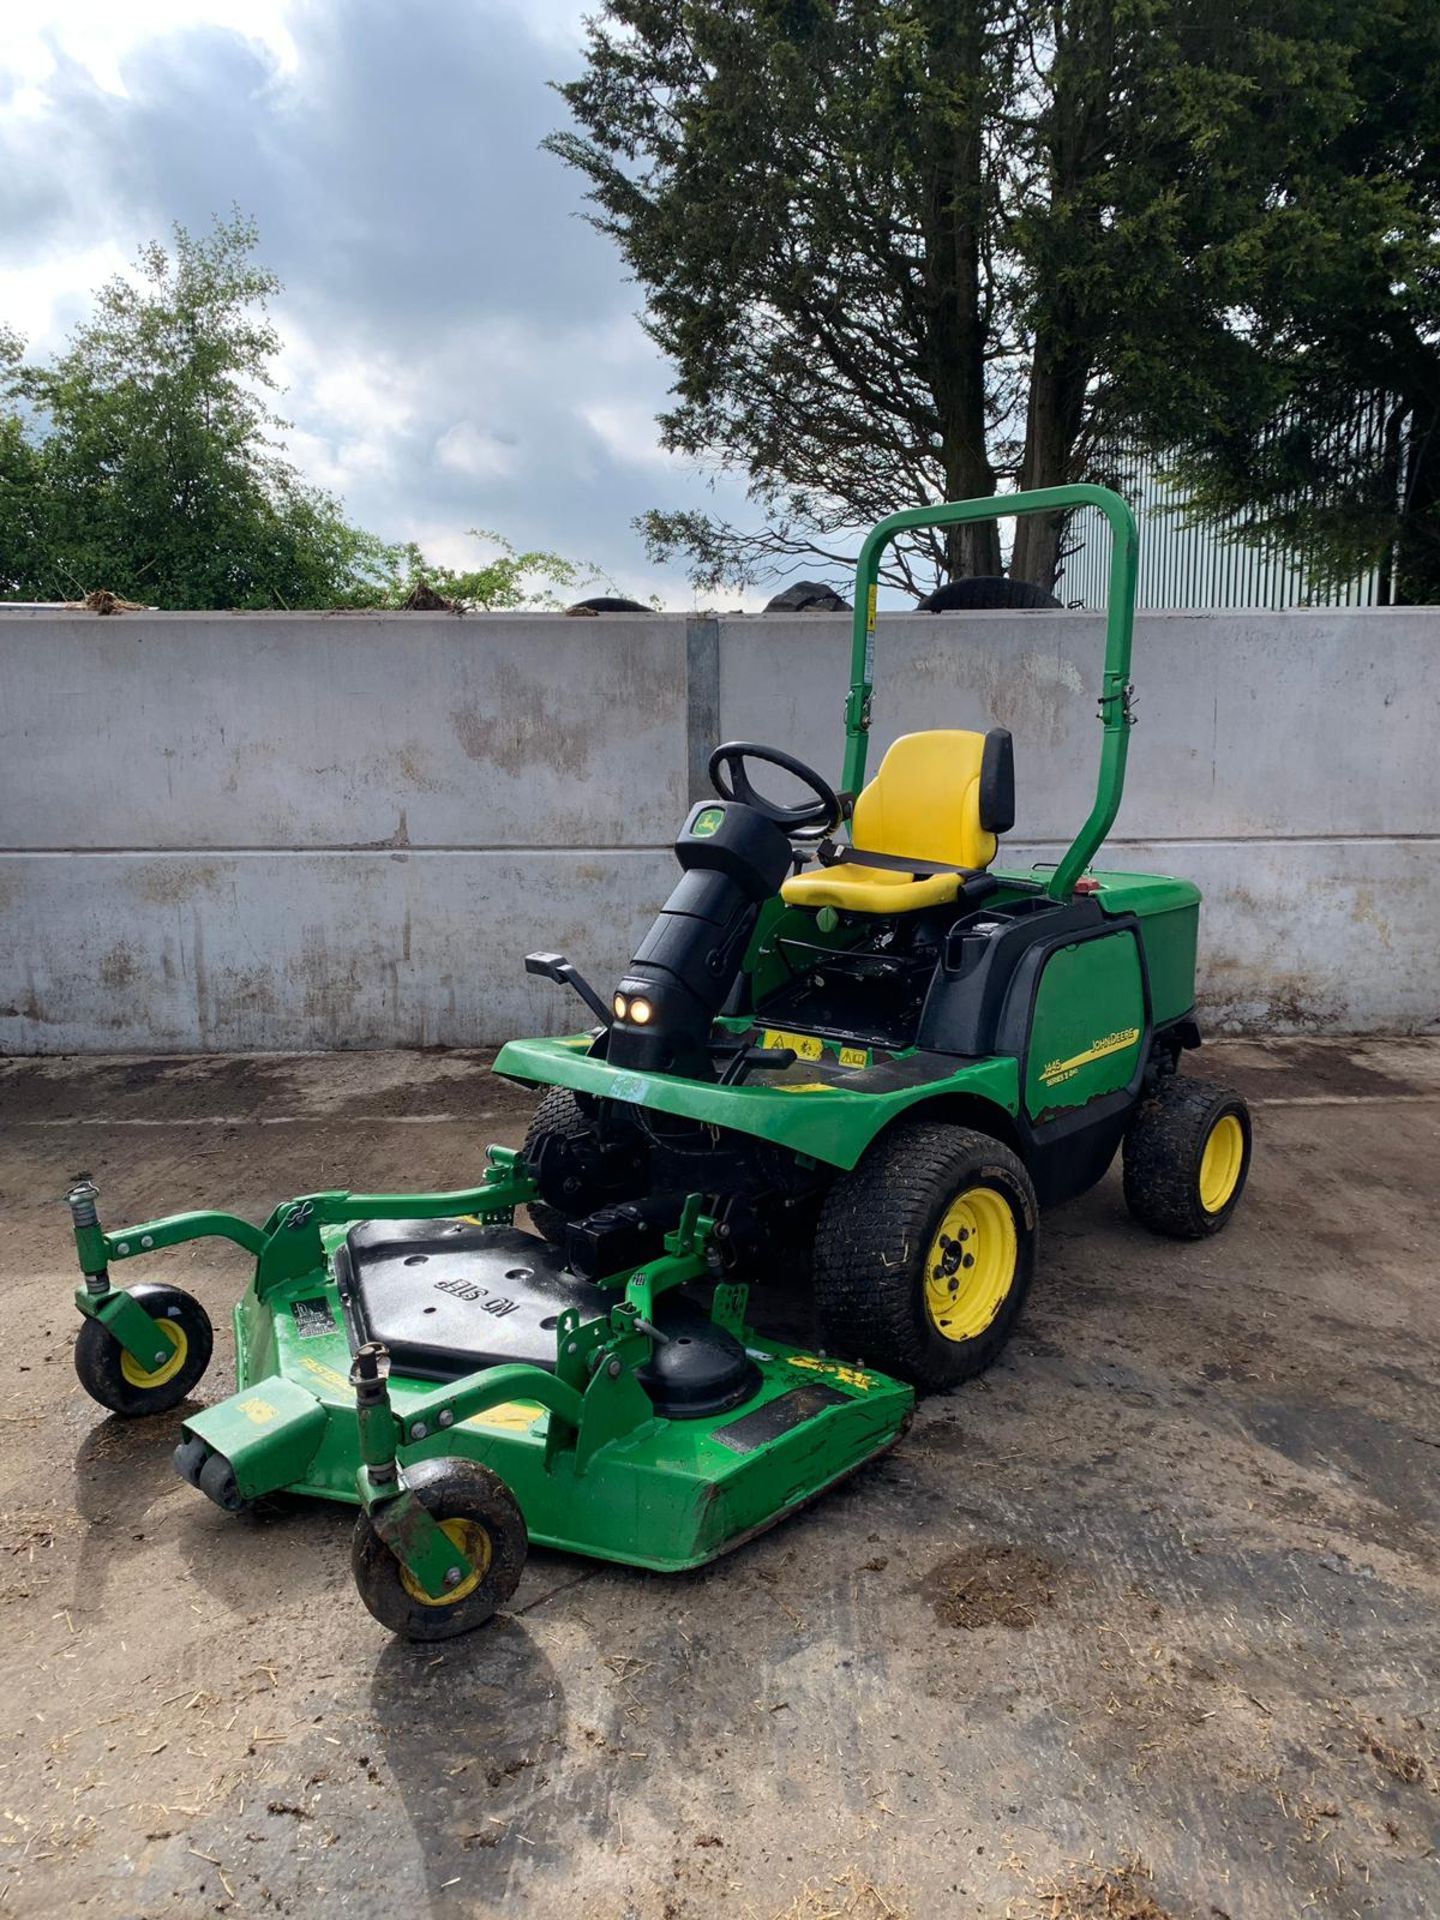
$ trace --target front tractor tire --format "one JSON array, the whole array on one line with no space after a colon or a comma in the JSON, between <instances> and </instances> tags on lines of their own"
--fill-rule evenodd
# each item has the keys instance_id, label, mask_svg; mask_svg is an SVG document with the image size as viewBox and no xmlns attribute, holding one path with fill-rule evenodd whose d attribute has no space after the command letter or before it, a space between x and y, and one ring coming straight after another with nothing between
<instances>
[{"instance_id":1,"label":"front tractor tire","mask_svg":"<svg viewBox=\"0 0 1440 1920\"><path fill-rule=\"evenodd\" d=\"M556 1134L569 1141L588 1131L589 1124L579 1108L574 1093L564 1087L550 1087L537 1106L524 1140L522 1155L529 1162L536 1144L543 1135ZM559 1246L563 1245L569 1216L563 1210L537 1198L528 1204L529 1216L537 1232L550 1243Z\"/></svg>"},{"instance_id":2,"label":"front tractor tire","mask_svg":"<svg viewBox=\"0 0 1440 1920\"><path fill-rule=\"evenodd\" d=\"M894 1127L871 1146L854 1169L835 1182L823 1205L815 1240L815 1297L826 1351L861 1360L928 1390L946 1390L982 1372L996 1359L1017 1322L1033 1275L1039 1214L1031 1180L1016 1154L987 1134L949 1123L919 1122Z\"/></svg>"},{"instance_id":3,"label":"front tractor tire","mask_svg":"<svg viewBox=\"0 0 1440 1920\"><path fill-rule=\"evenodd\" d=\"M1176 1074L1161 1079L1130 1120L1123 1145L1123 1182L1125 1199L1132 1216L1151 1231L1178 1239L1204 1239L1223 1229L1239 1203L1248 1177L1252 1147L1251 1119L1243 1096L1226 1087Z\"/></svg>"},{"instance_id":4,"label":"front tractor tire","mask_svg":"<svg viewBox=\"0 0 1440 1920\"><path fill-rule=\"evenodd\" d=\"M523 1515L511 1491L494 1471L474 1461L440 1457L406 1469L406 1486L466 1557L473 1571L442 1598L431 1597L397 1559L366 1512L359 1513L352 1543L352 1570L361 1599L374 1618L393 1633L415 1642L435 1642L469 1632L485 1624L516 1590L528 1553L528 1534Z\"/></svg>"},{"instance_id":5,"label":"front tractor tire","mask_svg":"<svg viewBox=\"0 0 1440 1920\"><path fill-rule=\"evenodd\" d=\"M141 1367L99 1320L85 1319L75 1343L74 1364L82 1387L93 1400L122 1417L140 1417L169 1411L186 1399L207 1369L213 1350L213 1328L204 1307L184 1290L164 1284L140 1283L129 1289L131 1297L156 1322L158 1346L168 1350L165 1360L148 1371Z\"/></svg>"}]
</instances>

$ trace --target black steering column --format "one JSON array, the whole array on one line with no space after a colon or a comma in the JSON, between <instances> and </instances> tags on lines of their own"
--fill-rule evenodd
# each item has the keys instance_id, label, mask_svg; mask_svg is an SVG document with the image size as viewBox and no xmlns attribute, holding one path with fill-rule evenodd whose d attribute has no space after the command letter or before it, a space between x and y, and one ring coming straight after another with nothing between
<instances>
[{"instance_id":1,"label":"black steering column","mask_svg":"<svg viewBox=\"0 0 1440 1920\"><path fill-rule=\"evenodd\" d=\"M841 801L822 777L789 754L749 743L731 742L716 748L708 766L719 800L694 806L674 846L683 874L614 992L606 1058L615 1066L700 1078L716 1077L710 1030L739 973L761 903L778 891L792 864L791 835L831 832L842 819ZM750 759L778 766L807 785L812 797L798 805L782 806L757 792L746 768Z\"/></svg>"}]
</instances>

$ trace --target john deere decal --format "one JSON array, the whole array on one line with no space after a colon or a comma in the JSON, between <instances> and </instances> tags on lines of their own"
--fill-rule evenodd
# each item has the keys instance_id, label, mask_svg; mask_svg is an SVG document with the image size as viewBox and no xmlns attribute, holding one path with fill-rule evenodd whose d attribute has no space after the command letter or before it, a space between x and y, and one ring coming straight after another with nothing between
<instances>
[{"instance_id":1,"label":"john deere decal","mask_svg":"<svg viewBox=\"0 0 1440 1920\"><path fill-rule=\"evenodd\" d=\"M1067 1059L1050 1062L1041 1071L1040 1078L1048 1089L1065 1082L1086 1065L1137 1044L1140 1037L1139 1028L1130 1028L1113 1033L1096 1042L1084 1051Z\"/></svg>"}]
</instances>

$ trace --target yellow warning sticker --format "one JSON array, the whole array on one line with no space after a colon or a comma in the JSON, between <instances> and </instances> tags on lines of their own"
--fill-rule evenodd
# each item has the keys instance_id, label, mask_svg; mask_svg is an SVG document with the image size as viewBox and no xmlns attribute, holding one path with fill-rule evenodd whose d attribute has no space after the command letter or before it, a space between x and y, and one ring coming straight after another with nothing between
<instances>
[{"instance_id":1,"label":"yellow warning sticker","mask_svg":"<svg viewBox=\"0 0 1440 1920\"><path fill-rule=\"evenodd\" d=\"M823 1043L817 1036L792 1033L781 1030L765 1030L763 1044L766 1049L792 1048L800 1059L820 1060L824 1053Z\"/></svg>"},{"instance_id":2,"label":"yellow warning sticker","mask_svg":"<svg viewBox=\"0 0 1440 1920\"><path fill-rule=\"evenodd\" d=\"M839 1062L841 1066L849 1068L865 1068L870 1065L871 1057L867 1049L851 1047L842 1047L839 1051Z\"/></svg>"},{"instance_id":3,"label":"yellow warning sticker","mask_svg":"<svg viewBox=\"0 0 1440 1920\"><path fill-rule=\"evenodd\" d=\"M237 1403L239 1411L243 1412L254 1424L265 1425L276 1418L276 1409L270 1402L258 1397L251 1397Z\"/></svg>"}]
</instances>

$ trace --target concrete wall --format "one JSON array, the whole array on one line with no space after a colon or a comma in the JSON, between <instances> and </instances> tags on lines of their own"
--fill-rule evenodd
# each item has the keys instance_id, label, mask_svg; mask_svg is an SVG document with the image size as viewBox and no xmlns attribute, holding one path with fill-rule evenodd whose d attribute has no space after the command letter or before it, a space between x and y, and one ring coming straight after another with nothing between
<instances>
[{"instance_id":1,"label":"concrete wall","mask_svg":"<svg viewBox=\"0 0 1440 1920\"><path fill-rule=\"evenodd\" d=\"M621 968L672 880L669 843L716 739L746 737L784 746L838 777L849 626L842 617L258 616L97 616L10 612L0 626L0 1050L36 1051L474 1044L574 1024L575 1002L519 968L526 950L562 948L605 986ZM1213 1025L1244 1028L1423 1031L1440 1025L1440 610L1142 616L1134 650L1138 708L1127 796L1105 863L1189 875L1206 890L1201 989ZM1103 635L1098 615L1051 614L881 618L873 766L890 737L920 725L1005 723L1016 735L1020 810L1008 860L1054 859L1090 804L1100 736L1093 707Z\"/></svg>"}]
</instances>

